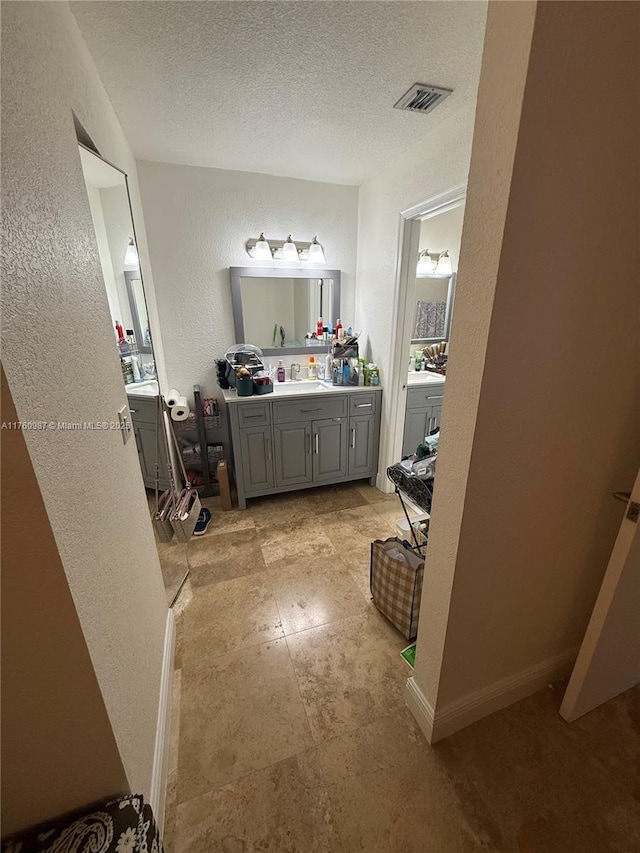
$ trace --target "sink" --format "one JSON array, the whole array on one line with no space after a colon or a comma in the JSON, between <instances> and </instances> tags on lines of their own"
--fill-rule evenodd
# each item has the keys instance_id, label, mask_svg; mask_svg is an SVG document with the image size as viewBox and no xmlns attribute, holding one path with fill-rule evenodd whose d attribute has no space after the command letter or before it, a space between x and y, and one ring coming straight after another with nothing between
<instances>
[{"instance_id":1,"label":"sink","mask_svg":"<svg viewBox=\"0 0 640 853\"><path fill-rule=\"evenodd\" d=\"M283 383L274 382L274 395L280 395L305 394L331 390L332 386L318 380L290 380Z\"/></svg>"},{"instance_id":2,"label":"sink","mask_svg":"<svg viewBox=\"0 0 640 853\"><path fill-rule=\"evenodd\" d=\"M155 396L159 393L157 380L146 380L144 381L131 383L125 386L127 394L146 396Z\"/></svg>"}]
</instances>

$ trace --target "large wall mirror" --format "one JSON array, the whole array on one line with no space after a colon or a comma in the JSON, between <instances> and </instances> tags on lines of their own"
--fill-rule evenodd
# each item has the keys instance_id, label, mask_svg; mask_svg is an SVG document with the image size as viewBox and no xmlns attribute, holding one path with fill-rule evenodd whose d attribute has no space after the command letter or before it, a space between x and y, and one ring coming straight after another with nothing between
<instances>
[{"instance_id":1,"label":"large wall mirror","mask_svg":"<svg viewBox=\"0 0 640 853\"><path fill-rule=\"evenodd\" d=\"M415 305L414 324L412 332L411 344L432 343L448 340L450 332L451 320L455 290L455 273L448 276L416 276L415 283Z\"/></svg>"},{"instance_id":2,"label":"large wall mirror","mask_svg":"<svg viewBox=\"0 0 640 853\"><path fill-rule=\"evenodd\" d=\"M326 325L330 322L334 324L340 315L340 271L327 269L287 268L230 267L230 271L236 343L250 343L258 347L268 356L309 353L312 347L326 349L326 345L322 346L306 339L306 335L316 329L317 320L321 317Z\"/></svg>"}]
</instances>

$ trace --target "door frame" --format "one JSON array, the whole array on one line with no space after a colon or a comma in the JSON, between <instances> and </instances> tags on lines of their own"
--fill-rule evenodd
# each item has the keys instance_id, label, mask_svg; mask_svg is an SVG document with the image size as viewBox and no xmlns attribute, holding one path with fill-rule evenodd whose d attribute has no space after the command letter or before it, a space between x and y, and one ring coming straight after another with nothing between
<instances>
[{"instance_id":1,"label":"door frame","mask_svg":"<svg viewBox=\"0 0 640 853\"><path fill-rule=\"evenodd\" d=\"M392 493L394 487L385 474L387 468L399 460L402 450L407 384L407 362L406 355L414 320L413 305L415 266L419 251L420 229L423 221L458 207L465 203L467 192L467 181L453 185L447 190L431 197L402 211L399 220L399 234L393 308L393 327L390 357L389 420L388 438L385 446L386 456L379 467L377 486L381 491Z\"/></svg>"}]
</instances>

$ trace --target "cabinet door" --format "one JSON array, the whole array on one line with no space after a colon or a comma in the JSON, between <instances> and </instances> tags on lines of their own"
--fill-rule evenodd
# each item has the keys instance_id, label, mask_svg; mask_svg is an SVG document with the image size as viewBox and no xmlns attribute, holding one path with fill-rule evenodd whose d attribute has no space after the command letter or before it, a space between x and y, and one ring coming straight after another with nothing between
<instances>
[{"instance_id":1,"label":"cabinet door","mask_svg":"<svg viewBox=\"0 0 640 853\"><path fill-rule=\"evenodd\" d=\"M405 421L402 452L402 457L415 453L417 446L423 442L429 430L429 427L432 421L432 406L426 407L418 409L407 409L405 416Z\"/></svg>"},{"instance_id":2,"label":"cabinet door","mask_svg":"<svg viewBox=\"0 0 640 853\"><path fill-rule=\"evenodd\" d=\"M312 425L313 429L313 482L332 481L337 480L347 475L347 419L343 417L314 421Z\"/></svg>"},{"instance_id":3,"label":"cabinet door","mask_svg":"<svg viewBox=\"0 0 640 853\"><path fill-rule=\"evenodd\" d=\"M350 476L360 474L364 476L371 475L374 468L374 456L375 448L374 444L375 420L371 415L351 416L349 423L349 465L348 472Z\"/></svg>"},{"instance_id":4,"label":"cabinet door","mask_svg":"<svg viewBox=\"0 0 640 853\"><path fill-rule=\"evenodd\" d=\"M310 423L274 425L275 462L275 481L277 486L286 486L312 482L313 476L312 453L312 430Z\"/></svg>"},{"instance_id":5,"label":"cabinet door","mask_svg":"<svg viewBox=\"0 0 640 853\"><path fill-rule=\"evenodd\" d=\"M133 421L133 427L144 484L148 488L155 488L156 466L156 426L146 423L140 423ZM169 487L166 460L166 455L163 445L163 439L161 433L157 438L159 445L158 455L159 467L159 489L163 491Z\"/></svg>"},{"instance_id":6,"label":"cabinet door","mask_svg":"<svg viewBox=\"0 0 640 853\"><path fill-rule=\"evenodd\" d=\"M272 488L274 487L274 470L272 448L271 425L248 427L240 430L240 439L242 463L244 478L244 489L247 494Z\"/></svg>"},{"instance_id":7,"label":"cabinet door","mask_svg":"<svg viewBox=\"0 0 640 853\"><path fill-rule=\"evenodd\" d=\"M442 403L432 405L430 415L431 416L430 429L427 430L427 433L439 427L441 419L442 407Z\"/></svg>"}]
</instances>

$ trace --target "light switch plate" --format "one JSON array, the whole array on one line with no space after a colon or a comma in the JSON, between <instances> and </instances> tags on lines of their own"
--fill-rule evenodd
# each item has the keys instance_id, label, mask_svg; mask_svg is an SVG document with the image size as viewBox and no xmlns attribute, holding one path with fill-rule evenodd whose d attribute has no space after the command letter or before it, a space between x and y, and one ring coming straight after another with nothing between
<instances>
[{"instance_id":1,"label":"light switch plate","mask_svg":"<svg viewBox=\"0 0 640 853\"><path fill-rule=\"evenodd\" d=\"M123 439L123 443L126 444L130 437L133 431L129 408L128 405L122 407L118 412L118 419Z\"/></svg>"}]
</instances>

